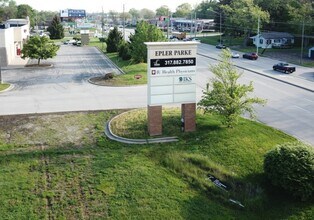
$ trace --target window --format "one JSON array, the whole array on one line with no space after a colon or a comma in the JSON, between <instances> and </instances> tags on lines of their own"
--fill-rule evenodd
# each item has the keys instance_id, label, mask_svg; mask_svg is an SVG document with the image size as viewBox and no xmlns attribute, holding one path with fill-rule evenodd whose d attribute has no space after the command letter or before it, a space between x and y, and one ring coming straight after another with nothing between
<instances>
[{"instance_id":1,"label":"window","mask_svg":"<svg viewBox=\"0 0 314 220\"><path fill-rule=\"evenodd\" d=\"M263 44L263 39L260 39L260 44Z\"/></svg>"}]
</instances>

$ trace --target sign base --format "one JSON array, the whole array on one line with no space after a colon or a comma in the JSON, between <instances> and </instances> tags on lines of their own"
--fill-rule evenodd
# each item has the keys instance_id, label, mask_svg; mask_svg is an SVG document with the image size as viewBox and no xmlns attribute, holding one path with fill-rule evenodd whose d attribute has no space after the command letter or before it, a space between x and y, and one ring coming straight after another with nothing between
<instances>
[{"instance_id":1,"label":"sign base","mask_svg":"<svg viewBox=\"0 0 314 220\"><path fill-rule=\"evenodd\" d=\"M149 106L149 104L147 109L148 125L148 132L150 136L154 136L161 135L162 133L162 106Z\"/></svg>"},{"instance_id":2,"label":"sign base","mask_svg":"<svg viewBox=\"0 0 314 220\"><path fill-rule=\"evenodd\" d=\"M182 104L181 107L181 116L182 130L185 132L192 132L196 130L196 103L190 103L188 104Z\"/></svg>"}]
</instances>

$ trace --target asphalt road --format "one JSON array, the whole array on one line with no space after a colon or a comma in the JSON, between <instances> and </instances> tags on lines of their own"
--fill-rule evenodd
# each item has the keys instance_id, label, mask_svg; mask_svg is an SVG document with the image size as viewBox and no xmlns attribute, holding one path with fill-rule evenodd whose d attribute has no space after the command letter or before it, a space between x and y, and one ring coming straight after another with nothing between
<instances>
[{"instance_id":1,"label":"asphalt road","mask_svg":"<svg viewBox=\"0 0 314 220\"><path fill-rule=\"evenodd\" d=\"M59 51L57 57L46 62L53 63L54 67L50 68L40 69L35 68L31 69L20 68L16 69L12 68L3 71L3 80L15 85L14 89L4 93L0 93L0 115L54 112L72 111L93 110L120 109L146 107L147 103L147 86L123 87L108 87L96 86L88 83L87 79L91 77L101 75L108 72L116 71L114 67L100 53L97 49L90 47L63 46ZM308 90L303 89L254 73L245 70L240 82L247 83L253 80L255 89L254 95L268 100L267 106L263 107L257 106L258 120L288 133L314 146L314 93ZM238 65L267 73L270 73L283 79L295 80L299 79L299 83L305 83L311 87L314 83L309 77L309 80L301 77L310 75L297 72L298 75L285 75L278 73L269 72L269 64L278 62L277 61L269 60L250 61L241 59L237 60ZM209 64L214 64L218 61L199 55L197 59L197 99L199 100L208 80L212 75L209 69ZM209 47L202 45L199 49L199 53L204 53L217 58L220 51L213 47ZM309 69L305 69L306 74Z\"/></svg>"}]
</instances>

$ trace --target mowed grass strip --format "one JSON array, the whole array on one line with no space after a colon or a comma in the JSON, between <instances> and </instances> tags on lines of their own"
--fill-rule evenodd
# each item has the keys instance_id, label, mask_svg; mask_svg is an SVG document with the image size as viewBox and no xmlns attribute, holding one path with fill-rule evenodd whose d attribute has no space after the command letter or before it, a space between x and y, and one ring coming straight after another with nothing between
<instances>
[{"instance_id":1,"label":"mowed grass strip","mask_svg":"<svg viewBox=\"0 0 314 220\"><path fill-rule=\"evenodd\" d=\"M294 141L295 139L281 132L255 122L242 119L238 128L228 129L220 125L219 120L216 116L203 115L199 112L197 116L197 131L192 133L180 133L180 122L172 123L180 118L180 111L176 109L164 110L165 133L175 132L181 141L173 143L138 146L114 142L103 136L104 125L107 120L122 111L110 111L90 113L77 113L11 117L8 124L1 116L0 145L0 212L3 219L117 219L260 219L310 219L314 212L312 203L300 203L286 196L279 190L270 190L268 184L263 180L262 167L262 160L264 153L279 143ZM129 125L138 136L145 135L145 119L136 120L137 115L144 114L142 109L131 118L127 113L119 119L129 121ZM208 172L213 174L230 187L229 192L222 191L207 179ZM246 207L242 208L229 202L229 198L237 199ZM48 137L54 134L55 141ZM130 131L124 136L132 136ZM56 129L58 124L61 129ZM37 140L32 142L33 137Z\"/></svg>"},{"instance_id":2,"label":"mowed grass strip","mask_svg":"<svg viewBox=\"0 0 314 220\"><path fill-rule=\"evenodd\" d=\"M10 84L5 83L1 83L3 84L0 84L0 92L10 87Z\"/></svg>"}]
</instances>

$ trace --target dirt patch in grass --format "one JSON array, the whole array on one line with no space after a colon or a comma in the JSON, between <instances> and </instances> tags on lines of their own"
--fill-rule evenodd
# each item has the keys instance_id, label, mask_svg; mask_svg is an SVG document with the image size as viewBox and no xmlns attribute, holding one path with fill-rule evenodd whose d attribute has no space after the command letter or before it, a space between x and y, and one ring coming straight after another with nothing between
<instances>
[{"instance_id":1,"label":"dirt patch in grass","mask_svg":"<svg viewBox=\"0 0 314 220\"><path fill-rule=\"evenodd\" d=\"M99 123L105 123L104 118L105 113L103 114L96 114L88 112L82 112L78 113L68 113L50 114L28 115L0 116L0 143L18 146L28 146L32 145L39 146L45 145L54 146L78 146L87 145L95 143L95 138L97 130L94 128L100 126Z\"/></svg>"}]
</instances>

